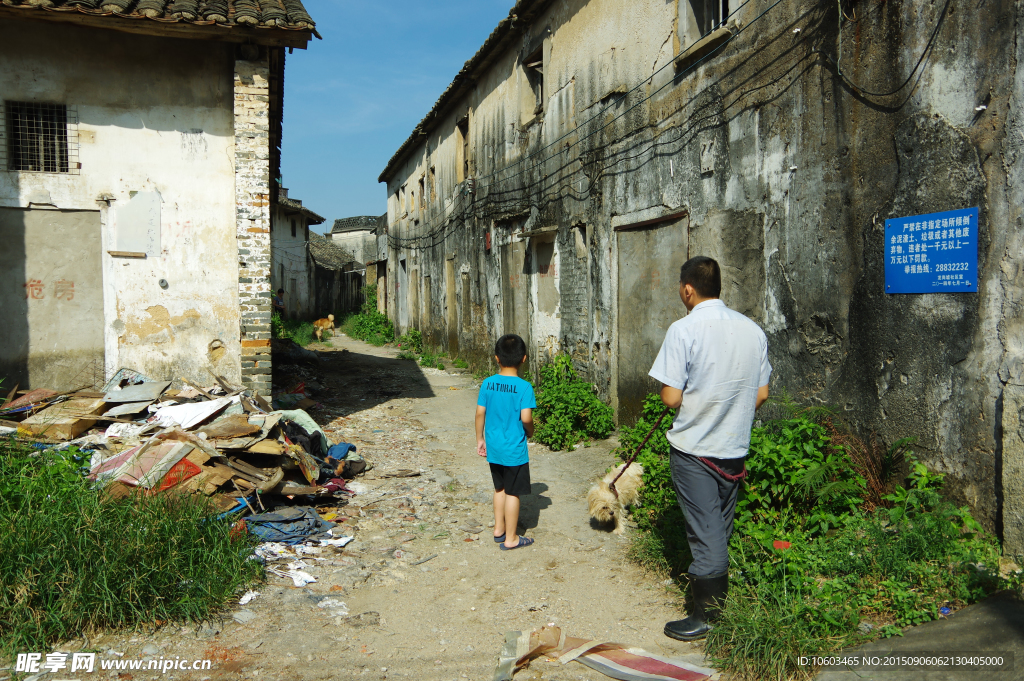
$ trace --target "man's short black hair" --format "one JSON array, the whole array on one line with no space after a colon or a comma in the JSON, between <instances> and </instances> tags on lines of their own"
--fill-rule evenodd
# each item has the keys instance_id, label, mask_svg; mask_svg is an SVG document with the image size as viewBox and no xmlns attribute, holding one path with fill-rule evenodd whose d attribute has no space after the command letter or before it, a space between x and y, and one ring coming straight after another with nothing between
<instances>
[{"instance_id":1,"label":"man's short black hair","mask_svg":"<svg viewBox=\"0 0 1024 681\"><path fill-rule=\"evenodd\" d=\"M501 367L517 367L521 365L526 354L526 345L524 340L519 336L515 334L507 334L498 339L495 346L495 354Z\"/></svg>"},{"instance_id":2,"label":"man's short black hair","mask_svg":"<svg viewBox=\"0 0 1024 681\"><path fill-rule=\"evenodd\" d=\"M721 272L719 264L712 258L705 256L695 256L684 263L681 268L680 284L690 284L701 298L718 298L721 293Z\"/></svg>"}]
</instances>

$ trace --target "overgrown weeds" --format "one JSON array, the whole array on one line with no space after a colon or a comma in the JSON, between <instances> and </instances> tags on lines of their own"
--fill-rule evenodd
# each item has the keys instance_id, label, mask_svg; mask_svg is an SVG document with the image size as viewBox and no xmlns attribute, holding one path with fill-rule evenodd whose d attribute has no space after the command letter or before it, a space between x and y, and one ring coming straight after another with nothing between
<instances>
[{"instance_id":1,"label":"overgrown weeds","mask_svg":"<svg viewBox=\"0 0 1024 681\"><path fill-rule=\"evenodd\" d=\"M315 337L315 331L312 322L308 321L287 320L281 317L280 313L274 311L271 318L272 336L275 338L290 339L299 345L304 347L312 342Z\"/></svg>"},{"instance_id":2,"label":"overgrown weeds","mask_svg":"<svg viewBox=\"0 0 1024 681\"><path fill-rule=\"evenodd\" d=\"M579 378L569 355L562 354L555 357L551 363L541 367L539 384L536 391L537 408L534 415L536 424L534 439L554 450L573 450L576 444L582 441L607 438L614 428L613 410L598 398L595 386Z\"/></svg>"},{"instance_id":3,"label":"overgrown weeds","mask_svg":"<svg viewBox=\"0 0 1024 681\"><path fill-rule=\"evenodd\" d=\"M916 460L906 438L887 448L862 443L840 425L832 410L806 409L785 399L774 408L779 417L755 426L730 547L730 594L725 609L705 645L714 664L741 679L783 679L808 676L812 670L797 664L799 656L828 653L881 636L899 635L903 627L933 620L1002 588L1020 588L1020 574L1005 580L998 575L999 545L972 517L967 507L956 507L941 496L943 477ZM671 426L666 420L638 457L645 470L639 505L633 513L639 527L628 555L646 568L679 575L690 563L683 517L676 501L668 465L668 443L663 433ZM637 447L664 409L657 395L649 395L638 424L620 430L623 458Z\"/></svg>"},{"instance_id":4,"label":"overgrown weeds","mask_svg":"<svg viewBox=\"0 0 1024 681\"><path fill-rule=\"evenodd\" d=\"M19 652L44 649L55 643L101 627L129 627L148 623L203 621L243 589L264 579L262 564L250 559L255 543L246 532L233 532L230 519L224 519L202 499L165 494L103 501L100 492L91 489L81 475L86 459L73 449L60 453L50 450L42 453L10 440L0 439L0 658Z\"/></svg>"},{"instance_id":5,"label":"overgrown weeds","mask_svg":"<svg viewBox=\"0 0 1024 681\"><path fill-rule=\"evenodd\" d=\"M387 316L377 310L377 284L371 284L363 287L362 292L364 300L359 313L347 315L340 323L341 330L349 336L376 346L381 346L394 341L394 328Z\"/></svg>"}]
</instances>

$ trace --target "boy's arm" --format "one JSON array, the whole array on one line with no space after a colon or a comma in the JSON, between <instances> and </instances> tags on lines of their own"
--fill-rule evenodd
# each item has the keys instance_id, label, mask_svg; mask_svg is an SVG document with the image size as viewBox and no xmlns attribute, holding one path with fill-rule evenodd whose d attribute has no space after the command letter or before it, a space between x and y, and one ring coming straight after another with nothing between
<instances>
[{"instance_id":1,"label":"boy's arm","mask_svg":"<svg viewBox=\"0 0 1024 681\"><path fill-rule=\"evenodd\" d=\"M527 437L532 437L534 433L534 424L532 414L532 408L521 409L521 420Z\"/></svg>"},{"instance_id":2,"label":"boy's arm","mask_svg":"<svg viewBox=\"0 0 1024 681\"><path fill-rule=\"evenodd\" d=\"M477 443L477 453L481 456L486 456L486 444L484 436L485 415L486 407L478 405L476 411L475 420L475 424Z\"/></svg>"}]
</instances>

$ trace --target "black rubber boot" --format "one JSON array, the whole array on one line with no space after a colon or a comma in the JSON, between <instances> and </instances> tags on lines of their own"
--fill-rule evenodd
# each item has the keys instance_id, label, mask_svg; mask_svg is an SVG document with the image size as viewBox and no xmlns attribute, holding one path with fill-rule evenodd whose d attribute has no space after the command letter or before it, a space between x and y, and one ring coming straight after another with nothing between
<instances>
[{"instance_id":1,"label":"black rubber boot","mask_svg":"<svg viewBox=\"0 0 1024 681\"><path fill-rule=\"evenodd\" d=\"M690 576L693 605L692 613L685 619L666 623L664 630L665 635L676 640L687 641L699 640L705 637L712 627L712 623L716 620L723 605L728 591L728 573L722 573L717 575L701 576Z\"/></svg>"}]
</instances>

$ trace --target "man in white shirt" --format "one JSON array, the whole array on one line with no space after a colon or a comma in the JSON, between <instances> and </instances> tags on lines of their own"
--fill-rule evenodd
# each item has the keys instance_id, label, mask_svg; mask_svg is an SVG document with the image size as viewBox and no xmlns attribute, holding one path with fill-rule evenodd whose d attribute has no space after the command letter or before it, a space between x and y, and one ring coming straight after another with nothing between
<instances>
[{"instance_id":1,"label":"man in white shirt","mask_svg":"<svg viewBox=\"0 0 1024 681\"><path fill-rule=\"evenodd\" d=\"M717 261L700 255L690 259L681 267L680 296L689 314L671 325L649 375L662 383L661 398L667 407L679 410L667 435L670 445L670 466L677 497L686 519L688 541L693 559L688 571L693 595L693 612L684 620L670 622L664 627L666 636L687 641L705 637L728 592L728 545L739 488L746 471L743 461L748 452L754 413L767 398L771 367L768 361L766 336L759 326L745 316L726 307L720 299L721 273Z\"/></svg>"}]
</instances>

